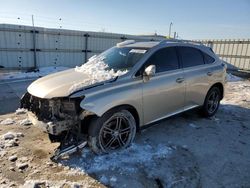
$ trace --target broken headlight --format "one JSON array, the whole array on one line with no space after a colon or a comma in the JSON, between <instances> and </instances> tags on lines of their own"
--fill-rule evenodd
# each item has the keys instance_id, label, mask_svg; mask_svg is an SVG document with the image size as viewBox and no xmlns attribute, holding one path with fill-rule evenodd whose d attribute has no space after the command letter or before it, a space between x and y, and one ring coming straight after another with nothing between
<instances>
[{"instance_id":1,"label":"broken headlight","mask_svg":"<svg viewBox=\"0 0 250 188\"><path fill-rule=\"evenodd\" d=\"M61 110L64 112L71 112L76 111L75 101L62 101Z\"/></svg>"},{"instance_id":2,"label":"broken headlight","mask_svg":"<svg viewBox=\"0 0 250 188\"><path fill-rule=\"evenodd\" d=\"M76 98L72 99L62 99L61 102L61 112L68 114L75 114L79 113L81 109L80 106L80 102L84 99L82 98Z\"/></svg>"}]
</instances>

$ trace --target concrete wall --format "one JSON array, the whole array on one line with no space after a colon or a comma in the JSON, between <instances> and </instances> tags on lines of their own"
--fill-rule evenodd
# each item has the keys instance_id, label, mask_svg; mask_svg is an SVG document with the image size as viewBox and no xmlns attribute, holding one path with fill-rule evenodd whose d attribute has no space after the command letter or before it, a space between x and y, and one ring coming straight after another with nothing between
<instances>
[{"instance_id":1,"label":"concrete wall","mask_svg":"<svg viewBox=\"0 0 250 188\"><path fill-rule=\"evenodd\" d=\"M61 66L74 67L83 63L90 57L96 54L98 54L120 42L131 39L138 41L163 40L164 38L159 36L143 37L130 35L107 33L98 32L80 31L56 29L50 29L38 27L23 26L4 24L0 24L0 66L7 68L18 68L23 69L30 68L35 66L39 67L52 66Z\"/></svg>"}]
</instances>

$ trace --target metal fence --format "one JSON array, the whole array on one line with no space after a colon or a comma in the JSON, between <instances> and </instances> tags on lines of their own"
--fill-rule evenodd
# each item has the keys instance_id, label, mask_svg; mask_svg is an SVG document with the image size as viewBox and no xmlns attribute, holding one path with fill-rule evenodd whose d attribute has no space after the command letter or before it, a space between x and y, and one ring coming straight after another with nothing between
<instances>
[{"instance_id":1,"label":"metal fence","mask_svg":"<svg viewBox=\"0 0 250 188\"><path fill-rule=\"evenodd\" d=\"M246 39L248 40L199 40L199 42L201 42L207 46L210 46L217 55L222 59L240 69L246 70L250 70L250 39Z\"/></svg>"},{"instance_id":2,"label":"metal fence","mask_svg":"<svg viewBox=\"0 0 250 188\"><path fill-rule=\"evenodd\" d=\"M88 58L105 50L115 45L116 43L131 39L138 41L163 40L166 39L162 36L142 36L118 34L101 32L79 31L74 30L56 29L18 25L0 24L0 67L11 68L25 69L33 67L58 66L62 66L73 67L81 64L87 61ZM217 54L224 60L233 65L241 69L250 70L250 39L246 40L199 40L199 42L211 47L214 51Z\"/></svg>"},{"instance_id":3,"label":"metal fence","mask_svg":"<svg viewBox=\"0 0 250 188\"><path fill-rule=\"evenodd\" d=\"M5 24L0 24L0 66L6 68L14 68L25 69L33 67L58 66L63 66L72 67L83 64L90 57L96 54L98 54L120 42L131 39L138 41L162 40L164 38L160 36L141 36L96 32L79 31L58 29L50 29L39 27L22 26Z\"/></svg>"}]
</instances>

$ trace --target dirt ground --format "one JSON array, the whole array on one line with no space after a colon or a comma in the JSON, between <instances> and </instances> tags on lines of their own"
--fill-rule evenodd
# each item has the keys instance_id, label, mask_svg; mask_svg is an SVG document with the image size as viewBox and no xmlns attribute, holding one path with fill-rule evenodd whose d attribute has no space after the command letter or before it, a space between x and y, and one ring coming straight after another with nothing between
<instances>
[{"instance_id":1,"label":"dirt ground","mask_svg":"<svg viewBox=\"0 0 250 188\"><path fill-rule=\"evenodd\" d=\"M33 126L24 126L18 125L19 121L26 118L26 115L16 115L13 113L1 116L1 119L12 118L16 123L12 125L1 125L0 130L1 135L10 131L14 133L23 133L24 136L19 137L17 141L18 146L14 146L6 148L0 152L1 157L0 160L0 187L18 187L22 185L26 182L26 185L23 187L35 187L35 182L30 182L27 180L39 180L36 185L41 184L41 188L47 184L40 180L54 181L48 185L59 187L70 187L74 185L85 185L89 187L103 187L97 181L87 175L76 170L72 170L67 167L65 167L51 161L50 158L54 150L58 145L56 144L51 144L46 134L42 132L37 128ZM19 169L18 164L19 162L28 164L27 168ZM17 160L13 161L9 161L11 156L16 156Z\"/></svg>"},{"instance_id":2,"label":"dirt ground","mask_svg":"<svg viewBox=\"0 0 250 188\"><path fill-rule=\"evenodd\" d=\"M84 149L81 154L76 154L65 160L60 161L57 163L50 161L50 157L58 144L51 144L46 134L43 133L37 128L32 125L20 125L20 121L28 117L26 114L17 115L13 113L2 115L0 117L0 123L10 117L14 122L9 125L0 125L0 187L97 187L212 187L250 187L250 81L244 80L245 81L229 82L226 86L226 94L218 112L214 117L206 119L200 117L196 109L165 120L137 134L135 142L132 146L125 150L102 156L95 156L88 148ZM15 137L11 139L4 139L4 133L12 132Z\"/></svg>"}]
</instances>

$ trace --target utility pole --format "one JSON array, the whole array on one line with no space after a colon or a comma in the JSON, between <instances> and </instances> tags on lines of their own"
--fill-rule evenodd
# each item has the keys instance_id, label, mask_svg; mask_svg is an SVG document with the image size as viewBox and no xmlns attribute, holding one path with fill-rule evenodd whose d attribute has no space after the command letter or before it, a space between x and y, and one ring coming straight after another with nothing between
<instances>
[{"instance_id":1,"label":"utility pole","mask_svg":"<svg viewBox=\"0 0 250 188\"><path fill-rule=\"evenodd\" d=\"M34 68L37 68L37 63L36 48L36 33L34 23L34 17L32 14L32 20L33 34L33 42L34 56Z\"/></svg>"},{"instance_id":2,"label":"utility pole","mask_svg":"<svg viewBox=\"0 0 250 188\"><path fill-rule=\"evenodd\" d=\"M172 21L169 26L169 39L171 35L171 28L173 24Z\"/></svg>"}]
</instances>

